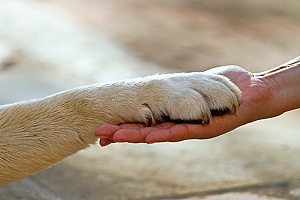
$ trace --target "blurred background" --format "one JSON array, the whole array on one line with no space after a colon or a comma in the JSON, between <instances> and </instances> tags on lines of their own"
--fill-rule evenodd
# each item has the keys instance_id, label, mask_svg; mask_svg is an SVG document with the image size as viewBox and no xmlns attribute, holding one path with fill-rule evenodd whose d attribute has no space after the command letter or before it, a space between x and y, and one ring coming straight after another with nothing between
<instances>
[{"instance_id":1,"label":"blurred background","mask_svg":"<svg viewBox=\"0 0 300 200\"><path fill-rule=\"evenodd\" d=\"M242 66L253 73L269 69L298 56L300 51L300 0L254 0L250 1L224 0L203 1L199 0L122 0L0 0L0 104L4 104L41 97L70 88L90 83L103 82L167 72L202 71L216 66L234 64ZM300 140L299 109L273 119L264 120L247 125L215 139L200 141L194 140L181 142L149 145L141 144L115 144L102 148L97 145L68 158L50 169L0 188L0 199L200 199L217 199L221 196L231 195L230 199L300 199Z\"/></svg>"}]
</instances>

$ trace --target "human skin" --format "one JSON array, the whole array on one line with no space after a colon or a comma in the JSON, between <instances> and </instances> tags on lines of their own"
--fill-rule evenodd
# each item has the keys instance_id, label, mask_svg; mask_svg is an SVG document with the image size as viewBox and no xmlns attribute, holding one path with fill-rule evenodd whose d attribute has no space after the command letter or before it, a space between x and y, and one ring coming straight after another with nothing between
<instances>
[{"instance_id":1,"label":"human skin","mask_svg":"<svg viewBox=\"0 0 300 200\"><path fill-rule=\"evenodd\" d=\"M192 124L178 124L169 122L163 123L148 127L143 124L126 124L116 125L106 124L99 127L95 130L95 135L100 138L100 146L106 146L115 142L145 143L168 142L175 142L190 139L206 139L216 137L226 133L240 126L262 119L278 116L285 112L295 109L300 108L300 57L298 57L278 67L265 72L254 74L238 66L224 66L211 69L209 72L223 75L229 78L232 82L236 84L242 92L241 102L237 110L237 114L228 113L221 116L214 116L208 125Z\"/></svg>"}]
</instances>

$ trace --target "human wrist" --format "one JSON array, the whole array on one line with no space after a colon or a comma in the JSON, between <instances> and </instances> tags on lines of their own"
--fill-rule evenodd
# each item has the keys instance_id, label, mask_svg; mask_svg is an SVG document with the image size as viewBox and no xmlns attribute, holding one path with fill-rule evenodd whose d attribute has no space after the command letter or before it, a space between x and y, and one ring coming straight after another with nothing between
<instances>
[{"instance_id":1,"label":"human wrist","mask_svg":"<svg viewBox=\"0 0 300 200\"><path fill-rule=\"evenodd\" d=\"M300 56L294 59L283 64L278 67L263 73L261 77L271 90L271 97L268 103L268 108L272 112L270 117L277 116L287 111L299 108L300 106L300 78L299 80L300 74Z\"/></svg>"}]
</instances>

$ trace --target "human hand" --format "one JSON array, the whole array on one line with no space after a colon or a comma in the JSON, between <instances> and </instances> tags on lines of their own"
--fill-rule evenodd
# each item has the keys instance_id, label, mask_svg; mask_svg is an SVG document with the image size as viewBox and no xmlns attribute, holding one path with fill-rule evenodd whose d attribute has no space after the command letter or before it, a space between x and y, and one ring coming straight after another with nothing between
<instances>
[{"instance_id":1,"label":"human hand","mask_svg":"<svg viewBox=\"0 0 300 200\"><path fill-rule=\"evenodd\" d=\"M255 75L238 66L224 66L208 70L208 72L223 75L229 78L232 82L236 84L242 92L240 107L237 108L237 114L228 113L221 116L214 116L208 125L196 124L179 124L168 122L159 124L151 127L147 127L142 124L131 124L111 125L107 124L101 126L95 130L95 135L100 138L100 145L105 146L115 142L147 143L164 142L173 142L191 139L206 139L218 136L228 132L240 126L262 118L272 117L278 115L272 108L269 100L273 98L272 89L262 74L261 76Z\"/></svg>"}]
</instances>

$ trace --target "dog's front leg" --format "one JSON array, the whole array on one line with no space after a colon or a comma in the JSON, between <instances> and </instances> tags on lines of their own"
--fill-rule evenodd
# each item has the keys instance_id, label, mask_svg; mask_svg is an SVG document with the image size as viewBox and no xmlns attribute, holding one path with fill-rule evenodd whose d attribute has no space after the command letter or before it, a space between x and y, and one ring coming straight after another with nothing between
<instances>
[{"instance_id":1,"label":"dog's front leg","mask_svg":"<svg viewBox=\"0 0 300 200\"><path fill-rule=\"evenodd\" d=\"M96 142L93 132L95 128L104 123L110 123L113 121L103 120L111 118L109 113L102 110L101 102L109 101L111 98L103 99L100 92L105 90L107 86L103 90L101 85L93 89L89 86L63 92L41 99L2 106L0 106L0 185L2 185L37 172L50 166L68 156ZM106 112L106 118L100 116ZM110 110L115 109L111 106Z\"/></svg>"}]
</instances>

